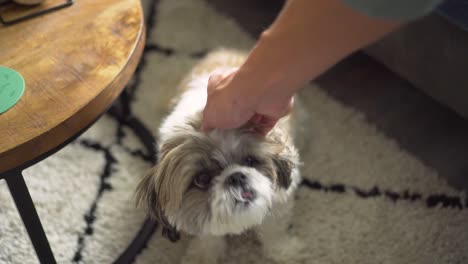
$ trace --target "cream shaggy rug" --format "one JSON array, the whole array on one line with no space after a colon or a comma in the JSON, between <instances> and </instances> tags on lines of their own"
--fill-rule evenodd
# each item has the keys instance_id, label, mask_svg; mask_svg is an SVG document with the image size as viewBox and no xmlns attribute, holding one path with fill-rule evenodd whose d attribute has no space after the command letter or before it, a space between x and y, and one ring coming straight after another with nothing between
<instances>
[{"instance_id":1,"label":"cream shaggy rug","mask_svg":"<svg viewBox=\"0 0 468 264\"><path fill-rule=\"evenodd\" d=\"M317 86L310 85L300 95L297 109L302 126L297 127L297 139L304 164L302 172L306 180L298 191L294 218L289 228L290 233L304 242L306 250L297 256L305 263L438 263L468 263L468 202L466 194L456 191L438 177L437 173L413 156L403 150L390 138L383 135L356 110L342 105ZM144 213L134 208L131 196L139 180L150 165L151 158L133 132L111 115L105 115L82 136L53 156L25 171L25 177L58 263L110 263L124 250L144 222ZM148 17L149 32L147 48L138 71L129 86L132 114L150 130L156 131L176 86L204 54L219 47L227 47L246 52L255 41L229 18L223 16L203 0L162 0L157 2L144 1ZM4 181L0 185L0 263L38 263ZM184 252L187 240L185 235L178 243L172 243L161 236L160 230L156 230L146 247L136 259L134 263L178 263ZM224 263L270 263L261 254L261 243L250 237L230 238L230 247Z\"/></svg>"}]
</instances>

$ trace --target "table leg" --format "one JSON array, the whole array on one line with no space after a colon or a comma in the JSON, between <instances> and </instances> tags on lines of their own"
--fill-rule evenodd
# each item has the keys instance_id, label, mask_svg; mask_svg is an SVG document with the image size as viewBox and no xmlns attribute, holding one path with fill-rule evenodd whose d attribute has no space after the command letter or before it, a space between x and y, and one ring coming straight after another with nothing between
<instances>
[{"instance_id":1,"label":"table leg","mask_svg":"<svg viewBox=\"0 0 468 264\"><path fill-rule=\"evenodd\" d=\"M121 94L119 98L119 102L121 106L121 111L122 116L124 119L128 119L129 118L131 114L130 105L130 95L128 89L124 89Z\"/></svg>"},{"instance_id":2,"label":"table leg","mask_svg":"<svg viewBox=\"0 0 468 264\"><path fill-rule=\"evenodd\" d=\"M158 226L156 222L148 218L147 218L143 224L139 231L132 241L126 249L112 264L124 264L133 263L135 259L138 255L146 246L148 242L154 233Z\"/></svg>"},{"instance_id":3,"label":"table leg","mask_svg":"<svg viewBox=\"0 0 468 264\"><path fill-rule=\"evenodd\" d=\"M11 173L5 177L8 187L13 198L18 211L21 217L30 239L33 245L39 261L44 264L52 264L56 263L55 259L42 226L34 205L25 182L22 174L20 171Z\"/></svg>"}]
</instances>

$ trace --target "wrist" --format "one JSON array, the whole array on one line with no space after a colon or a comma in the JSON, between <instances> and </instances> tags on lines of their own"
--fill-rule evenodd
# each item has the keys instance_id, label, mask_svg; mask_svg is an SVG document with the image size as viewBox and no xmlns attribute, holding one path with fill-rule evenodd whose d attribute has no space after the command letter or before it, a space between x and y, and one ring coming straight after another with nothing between
<instances>
[{"instance_id":1,"label":"wrist","mask_svg":"<svg viewBox=\"0 0 468 264\"><path fill-rule=\"evenodd\" d=\"M245 99L251 102L250 104L255 105L261 100L263 101L268 98L290 98L304 84L296 79L296 75L292 72L294 67L290 67L295 63L288 59L274 32L267 30L261 36L256 45L252 50L244 63L238 70L232 80L232 87L239 89L238 93L243 95Z\"/></svg>"}]
</instances>

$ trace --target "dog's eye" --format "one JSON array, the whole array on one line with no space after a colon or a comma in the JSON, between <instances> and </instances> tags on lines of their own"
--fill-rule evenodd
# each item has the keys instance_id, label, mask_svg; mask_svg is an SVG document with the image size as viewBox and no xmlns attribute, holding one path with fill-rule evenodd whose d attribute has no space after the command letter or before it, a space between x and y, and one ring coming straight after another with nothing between
<instances>
[{"instance_id":1,"label":"dog's eye","mask_svg":"<svg viewBox=\"0 0 468 264\"><path fill-rule=\"evenodd\" d=\"M205 173L199 173L195 178L193 182L195 186L201 189L206 189L209 185L211 181L211 176Z\"/></svg>"},{"instance_id":2,"label":"dog's eye","mask_svg":"<svg viewBox=\"0 0 468 264\"><path fill-rule=\"evenodd\" d=\"M244 163L246 166L253 167L258 165L259 163L259 162L255 157L251 156L247 156L244 161Z\"/></svg>"}]
</instances>

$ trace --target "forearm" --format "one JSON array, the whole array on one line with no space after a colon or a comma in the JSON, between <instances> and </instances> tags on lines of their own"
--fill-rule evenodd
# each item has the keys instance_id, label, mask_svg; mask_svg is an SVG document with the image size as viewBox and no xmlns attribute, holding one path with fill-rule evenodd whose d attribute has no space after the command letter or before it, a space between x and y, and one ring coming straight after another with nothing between
<instances>
[{"instance_id":1,"label":"forearm","mask_svg":"<svg viewBox=\"0 0 468 264\"><path fill-rule=\"evenodd\" d=\"M240 69L236 77L241 84L249 90L258 89L260 93L274 92L279 97L291 96L308 81L315 78L337 62L353 52L371 43L396 28L400 23L393 21L386 21L365 16L358 13L345 5L339 0L289 0L282 12L270 28L263 33L255 48L251 51L245 63ZM242 80L244 78L250 80L250 84Z\"/></svg>"},{"instance_id":2,"label":"forearm","mask_svg":"<svg viewBox=\"0 0 468 264\"><path fill-rule=\"evenodd\" d=\"M250 122L257 125L261 134L267 134L279 119L286 115L292 108L293 96L307 81L314 79L333 65L353 52L366 46L398 27L402 23L391 19L413 19L428 13L440 0L376 0L288 0L277 20L262 35L242 66L223 75L212 75L208 83L208 99L204 110L203 131L209 131L213 128L227 129L240 127ZM386 20L370 17L386 17ZM348 3L354 10L342 2Z\"/></svg>"}]
</instances>

